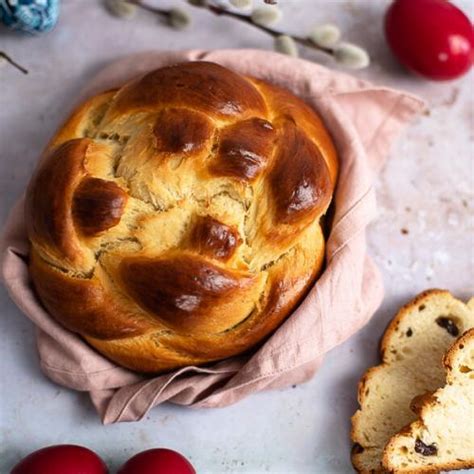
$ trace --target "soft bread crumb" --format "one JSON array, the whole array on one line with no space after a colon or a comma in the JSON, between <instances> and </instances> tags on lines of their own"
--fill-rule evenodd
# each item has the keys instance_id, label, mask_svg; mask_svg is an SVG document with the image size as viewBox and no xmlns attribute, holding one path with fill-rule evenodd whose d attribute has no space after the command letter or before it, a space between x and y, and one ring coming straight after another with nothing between
<instances>
[{"instance_id":1,"label":"soft bread crumb","mask_svg":"<svg viewBox=\"0 0 474 474\"><path fill-rule=\"evenodd\" d=\"M468 329L474 327L474 304L472 299L467 305L453 297L448 291L438 290L427 290L403 307L389 325L383 337L381 344L382 364L368 370L359 383L359 397L360 408L352 418L352 439L355 444L352 454L352 461L356 470L362 473L380 473L387 472L382 465L382 455L386 443L405 426L414 421L417 417L410 407L412 400L417 396L435 391L444 384L445 378L442 362L443 355L459 335Z\"/></svg>"},{"instance_id":2,"label":"soft bread crumb","mask_svg":"<svg viewBox=\"0 0 474 474\"><path fill-rule=\"evenodd\" d=\"M391 438L384 451L383 464L388 470L398 473L425 472L470 468L474 467L474 329L470 329L454 343L445 355L443 363L447 373L445 386L423 400L419 409L419 419L412 423L398 434Z\"/></svg>"}]
</instances>

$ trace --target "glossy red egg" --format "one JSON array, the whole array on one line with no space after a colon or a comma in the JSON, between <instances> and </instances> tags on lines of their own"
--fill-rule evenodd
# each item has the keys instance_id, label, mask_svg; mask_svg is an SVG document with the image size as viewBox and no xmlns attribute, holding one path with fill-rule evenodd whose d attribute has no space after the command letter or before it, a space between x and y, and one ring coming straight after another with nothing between
<instances>
[{"instance_id":1,"label":"glossy red egg","mask_svg":"<svg viewBox=\"0 0 474 474\"><path fill-rule=\"evenodd\" d=\"M196 474L195 470L188 460L180 454L170 449L157 448L144 451L130 458L121 468L117 474Z\"/></svg>"},{"instance_id":2,"label":"glossy red egg","mask_svg":"<svg viewBox=\"0 0 474 474\"><path fill-rule=\"evenodd\" d=\"M57 445L41 449L30 454L14 467L10 474L108 474L108 469L100 457L92 451L82 446L70 445Z\"/></svg>"},{"instance_id":3,"label":"glossy red egg","mask_svg":"<svg viewBox=\"0 0 474 474\"><path fill-rule=\"evenodd\" d=\"M396 0L390 5L385 18L385 32L387 40L392 50L401 63L416 73L433 80L447 80L459 77L469 70L474 60L474 30L470 20L461 10L447 0Z\"/></svg>"}]
</instances>

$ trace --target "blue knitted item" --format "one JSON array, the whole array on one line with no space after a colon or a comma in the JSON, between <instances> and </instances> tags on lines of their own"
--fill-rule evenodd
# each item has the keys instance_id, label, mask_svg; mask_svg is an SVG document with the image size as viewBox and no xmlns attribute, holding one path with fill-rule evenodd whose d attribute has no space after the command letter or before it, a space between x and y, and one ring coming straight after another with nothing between
<instances>
[{"instance_id":1,"label":"blue knitted item","mask_svg":"<svg viewBox=\"0 0 474 474\"><path fill-rule=\"evenodd\" d=\"M0 0L0 20L6 25L11 28L18 29L32 33L36 33L48 31L52 29L57 21L59 13L59 0Z\"/></svg>"}]
</instances>

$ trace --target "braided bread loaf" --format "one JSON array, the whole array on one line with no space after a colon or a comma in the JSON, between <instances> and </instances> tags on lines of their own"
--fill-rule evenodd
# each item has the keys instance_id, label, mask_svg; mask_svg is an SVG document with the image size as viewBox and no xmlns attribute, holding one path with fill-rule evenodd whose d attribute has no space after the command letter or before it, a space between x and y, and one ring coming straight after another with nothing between
<instances>
[{"instance_id":1,"label":"braided bread loaf","mask_svg":"<svg viewBox=\"0 0 474 474\"><path fill-rule=\"evenodd\" d=\"M117 89L92 97L74 112L49 144L27 191L26 216L31 247L30 274L38 296L51 315L65 327L82 335L94 348L121 365L142 372L157 372L191 364L200 364L238 354L251 348L276 328L295 306L321 270L324 256L324 239L319 221L331 202L338 166L334 147L326 129L314 111L289 92L254 78L244 77L213 63L193 62L158 69Z\"/></svg>"}]
</instances>

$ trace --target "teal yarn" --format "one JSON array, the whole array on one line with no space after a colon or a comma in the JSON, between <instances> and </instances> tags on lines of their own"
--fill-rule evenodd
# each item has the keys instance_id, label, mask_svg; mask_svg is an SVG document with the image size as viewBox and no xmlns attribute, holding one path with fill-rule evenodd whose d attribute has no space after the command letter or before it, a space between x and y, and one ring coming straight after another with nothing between
<instances>
[{"instance_id":1,"label":"teal yarn","mask_svg":"<svg viewBox=\"0 0 474 474\"><path fill-rule=\"evenodd\" d=\"M59 0L0 0L0 20L7 26L11 28L20 30L35 34L51 30L55 25L57 21L59 13Z\"/></svg>"}]
</instances>

